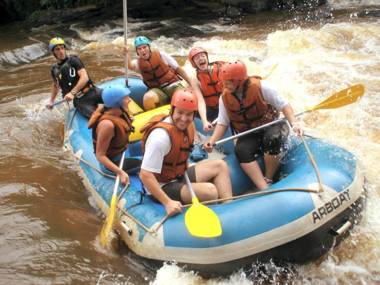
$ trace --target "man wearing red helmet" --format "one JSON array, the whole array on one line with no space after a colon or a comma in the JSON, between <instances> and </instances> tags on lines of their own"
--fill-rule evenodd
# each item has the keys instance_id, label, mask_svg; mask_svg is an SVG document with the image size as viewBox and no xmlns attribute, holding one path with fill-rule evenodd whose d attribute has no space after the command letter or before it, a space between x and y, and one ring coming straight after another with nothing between
<instances>
[{"instance_id":1,"label":"man wearing red helmet","mask_svg":"<svg viewBox=\"0 0 380 285\"><path fill-rule=\"evenodd\" d=\"M177 90L172 97L171 104L172 108L169 116L154 117L144 128L144 134L142 140L142 147L144 154L140 173L140 177L144 185L150 194L157 200L163 204L168 214L171 215L182 211L182 204L191 203L191 196L186 188L184 176L186 170L194 190L200 201L210 200L220 198L228 198L232 196L231 182L227 165L223 160L215 160L203 161L187 169L187 162L193 143L195 130L193 122L195 112L197 111L197 98L193 92L189 90Z\"/></svg>"},{"instance_id":2,"label":"man wearing red helmet","mask_svg":"<svg viewBox=\"0 0 380 285\"><path fill-rule=\"evenodd\" d=\"M219 98L223 90L222 83L220 79L220 69L224 62L222 61L209 62L208 54L207 51L200 47L194 47L189 51L188 59L196 71L196 75L197 79L192 80L192 86L195 91L202 95L198 96L200 103L198 112L203 124L205 131L209 131L212 127L210 123L216 119L218 115Z\"/></svg>"},{"instance_id":3,"label":"man wearing red helmet","mask_svg":"<svg viewBox=\"0 0 380 285\"><path fill-rule=\"evenodd\" d=\"M219 107L218 122L213 134L208 142L204 146L207 151L211 151L212 147L216 141L220 139L228 128L230 124L235 132L238 133L269 123L275 120L279 117L279 112L282 112L285 117L298 135L302 134L302 129L296 121L291 105L286 101L273 89L269 87L265 81L261 81L259 77L248 77L245 64L241 61L225 63L221 69L221 79L223 83L224 89L223 93L219 101ZM238 159L243 170L251 179L258 189L265 189L272 180L275 173L279 165L280 155L284 148L289 131L286 123L282 122L241 137L237 139L235 147L235 152ZM265 177L263 174L257 161L257 158L264 153Z\"/></svg>"},{"instance_id":4,"label":"man wearing red helmet","mask_svg":"<svg viewBox=\"0 0 380 285\"><path fill-rule=\"evenodd\" d=\"M186 88L182 84L182 77L190 86L190 79L184 69L178 65L177 61L171 56L165 52L151 49L151 40L144 36L139 36L135 38L134 43L138 58L132 61L130 56L127 56L128 60L128 67L132 70L142 75L144 83L150 89L144 94L143 101L143 106L145 110L149 110L165 104L168 104L174 92L178 89L182 89ZM124 51L128 54L128 49L126 46Z\"/></svg>"}]
</instances>

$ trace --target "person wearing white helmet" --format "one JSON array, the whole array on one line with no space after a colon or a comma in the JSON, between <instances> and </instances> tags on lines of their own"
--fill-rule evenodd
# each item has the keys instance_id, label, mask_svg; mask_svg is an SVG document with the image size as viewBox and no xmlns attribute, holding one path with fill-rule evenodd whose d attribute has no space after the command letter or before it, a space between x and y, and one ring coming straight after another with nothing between
<instances>
[{"instance_id":1,"label":"person wearing white helmet","mask_svg":"<svg viewBox=\"0 0 380 285\"><path fill-rule=\"evenodd\" d=\"M98 104L102 103L101 90L94 85L91 79L90 79L82 61L76 55L67 55L66 49L66 45L63 39L58 37L50 39L49 45L49 49L57 60L57 62L51 66L51 74L53 81L51 89L51 95L50 102L47 106L48 109L52 109L55 100L60 89L63 97L66 101L73 101L74 105L82 115L89 118L94 110L95 110Z\"/></svg>"},{"instance_id":2,"label":"person wearing white helmet","mask_svg":"<svg viewBox=\"0 0 380 285\"><path fill-rule=\"evenodd\" d=\"M199 162L195 166L187 167L187 161L190 154L194 139L195 128L193 122L195 113L197 110L197 96L190 90L177 90L173 95L171 102L171 111L169 116L164 115L153 117L143 130L142 146L144 155L141 167L140 176L143 183L148 192L165 207L167 214L172 215L182 211L182 204L186 204L191 203L191 196L186 188L184 176L186 170L192 183L193 189L200 201L211 200L221 198L228 198L232 197L232 190L228 166L224 160L210 160Z\"/></svg>"},{"instance_id":3,"label":"person wearing white helmet","mask_svg":"<svg viewBox=\"0 0 380 285\"><path fill-rule=\"evenodd\" d=\"M128 106L130 99L128 96L130 93L129 89L119 86L108 86L103 89L102 96L105 105L100 104L89 120L88 127L92 129L92 135L94 147L94 151L98 160L101 164L103 172L110 171L120 176L120 181L124 184L129 184L129 177L127 173L136 173L139 169L141 162L140 160L126 158L121 169L118 167L123 152L127 149L129 141L129 135L133 130L131 118L128 113Z\"/></svg>"},{"instance_id":4,"label":"person wearing white helmet","mask_svg":"<svg viewBox=\"0 0 380 285\"><path fill-rule=\"evenodd\" d=\"M176 60L171 56L165 52L151 49L151 40L144 36L139 36L134 39L134 44L138 58L132 61L130 56L128 56L128 67L132 70L142 75L144 83L150 89L144 94L143 101L143 106L145 110L150 110L162 105L170 103L170 100L174 92L178 89L185 89L180 80L184 79L190 86L190 78L182 67L180 67ZM125 52L128 53L128 48L125 46Z\"/></svg>"}]
</instances>

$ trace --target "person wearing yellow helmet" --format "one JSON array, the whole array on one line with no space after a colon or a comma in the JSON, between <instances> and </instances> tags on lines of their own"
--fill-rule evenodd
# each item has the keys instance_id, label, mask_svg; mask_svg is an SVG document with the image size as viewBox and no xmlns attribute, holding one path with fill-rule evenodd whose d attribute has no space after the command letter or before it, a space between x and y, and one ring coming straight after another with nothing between
<instances>
[{"instance_id":1,"label":"person wearing yellow helmet","mask_svg":"<svg viewBox=\"0 0 380 285\"><path fill-rule=\"evenodd\" d=\"M193 185L193 188L198 198L202 201L220 198L228 198L232 197L232 190L228 166L224 160L219 159L203 161L193 166L187 168L187 161L189 157L194 140L194 136L195 130L193 122L195 113L198 107L197 96L189 89L181 89L174 92L171 101L171 108L170 117L165 115L153 117L143 130L142 146L144 154L141 167L140 178L148 192L150 194L164 206L168 215L173 215L182 211L182 204L186 204L191 203L191 196L186 188L184 176L186 170Z\"/></svg>"},{"instance_id":2,"label":"person wearing yellow helmet","mask_svg":"<svg viewBox=\"0 0 380 285\"><path fill-rule=\"evenodd\" d=\"M180 80L184 79L190 86L190 78L182 67L180 67L176 60L171 56L165 52L151 49L151 40L144 36L139 36L135 38L134 43L138 58L132 61L130 56L128 56L128 67L132 70L142 75L144 83L150 89L144 94L143 101L144 109L149 110L165 104L168 104L174 92L178 89L185 89ZM128 48L125 46L125 53L128 53Z\"/></svg>"},{"instance_id":3,"label":"person wearing yellow helmet","mask_svg":"<svg viewBox=\"0 0 380 285\"><path fill-rule=\"evenodd\" d=\"M51 95L50 102L47 106L48 109L52 109L56 97L61 89L63 98L67 101L73 101L74 105L82 115L89 118L96 108L98 104L103 102L101 95L101 90L95 86L89 77L84 65L78 56L72 55L67 55L65 41L59 37L53 37L49 43L49 49L57 61L51 68L51 74L53 81L51 89Z\"/></svg>"}]
</instances>

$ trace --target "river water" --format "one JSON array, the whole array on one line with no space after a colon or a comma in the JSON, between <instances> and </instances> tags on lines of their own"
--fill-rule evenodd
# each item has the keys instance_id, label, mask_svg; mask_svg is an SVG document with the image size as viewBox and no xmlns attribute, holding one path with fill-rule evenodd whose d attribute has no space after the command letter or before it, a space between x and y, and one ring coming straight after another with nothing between
<instances>
[{"instance_id":1,"label":"river water","mask_svg":"<svg viewBox=\"0 0 380 285\"><path fill-rule=\"evenodd\" d=\"M192 68L185 58L192 45L200 45L207 49L211 60L233 60L238 58L245 61L251 74L265 75L276 65L267 79L289 100L297 113L318 103L335 92L355 83L363 83L366 88L365 95L360 102L345 107L317 112L303 117L304 124L310 132L348 149L359 158L368 181L368 203L363 220L339 246L317 261L304 265L253 264L250 272L238 272L227 277L206 280L173 264L165 264L157 270L146 266L123 246L116 244L113 252L106 252L99 246L97 237L104 218L87 192L77 172L76 164L71 155L62 149L64 112L64 105L51 111L43 109L48 100L50 84L49 66L55 61L47 52L46 42L62 27L58 26L44 26L30 30L18 24L0 27L0 284L170 284L308 284L380 284L380 223L378 217L380 198L380 99L380 3L376 1L363 1L335 0L329 2L329 7L311 11L269 12L243 17L239 24L222 25L218 20L196 20L194 16L147 22L132 21L127 25L130 38L138 34L147 34L155 40L153 46L174 55L189 73ZM95 82L123 74L122 39L122 19L97 24L73 23L62 33L70 42L71 52L80 55Z\"/></svg>"}]
</instances>

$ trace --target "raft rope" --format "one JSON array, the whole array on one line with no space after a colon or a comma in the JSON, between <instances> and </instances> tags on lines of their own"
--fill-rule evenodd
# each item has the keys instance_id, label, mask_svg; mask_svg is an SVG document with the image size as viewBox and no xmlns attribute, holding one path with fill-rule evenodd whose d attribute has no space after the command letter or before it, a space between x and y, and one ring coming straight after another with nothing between
<instances>
[{"instance_id":1,"label":"raft rope","mask_svg":"<svg viewBox=\"0 0 380 285\"><path fill-rule=\"evenodd\" d=\"M295 191L305 192L314 193L319 193L319 190L315 189L299 188L278 188L280 189L265 190L265 191L249 193L235 196L227 198L222 198L200 202L200 203L205 205L218 202L223 202L231 200L235 200L248 197L255 196L259 196L276 193L280 192ZM188 204L181 206L184 208L189 207L193 204Z\"/></svg>"},{"instance_id":2,"label":"raft rope","mask_svg":"<svg viewBox=\"0 0 380 285\"><path fill-rule=\"evenodd\" d=\"M301 136L300 136L306 150L308 155L308 157L315 171L317 177L319 188L319 193L323 192L324 190L321 175L317 165L313 156L305 140L303 135L301 133Z\"/></svg>"}]
</instances>

